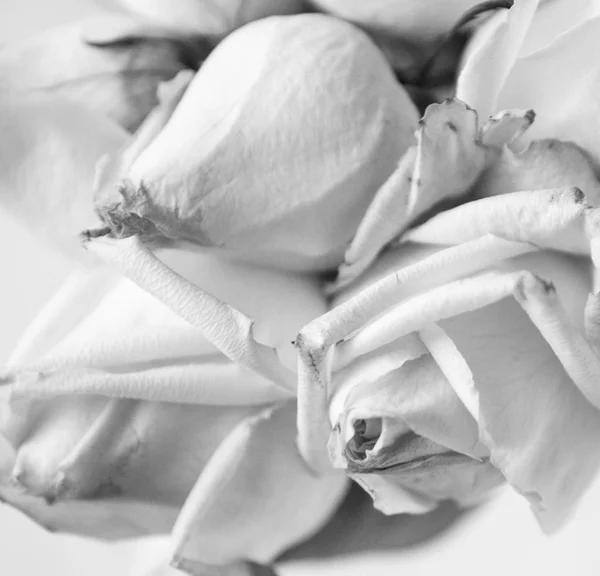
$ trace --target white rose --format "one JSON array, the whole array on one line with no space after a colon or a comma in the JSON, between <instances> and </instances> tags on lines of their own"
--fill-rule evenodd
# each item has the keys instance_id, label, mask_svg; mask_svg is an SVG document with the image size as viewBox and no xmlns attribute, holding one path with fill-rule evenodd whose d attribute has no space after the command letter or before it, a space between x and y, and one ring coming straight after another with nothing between
<instances>
[{"instance_id":1,"label":"white rose","mask_svg":"<svg viewBox=\"0 0 600 576\"><path fill-rule=\"evenodd\" d=\"M90 257L81 259L70 279L24 335L1 378L11 397L3 404L2 433L13 448L13 456L3 463L2 498L51 528L114 538L173 529L173 562L179 567L198 572L206 565L233 565L249 560L268 564L284 549L314 533L329 517L346 491L343 477L316 478L306 469L295 448L295 354L289 342L300 326L326 309L324 299L313 279L259 268L186 251L164 249L156 256L146 249L134 264L152 263L151 284L157 269L160 273L161 294L179 313ZM80 227L95 220L91 207L91 169L99 155L122 145L126 135L80 107L57 99L39 98L1 101L3 168L0 178L0 202L18 215L32 230L56 241L66 254L74 254ZM192 324L181 318L177 303L169 302L169 294L178 300L194 297ZM176 279L177 285L165 283L165 273Z\"/></svg>"},{"instance_id":2,"label":"white rose","mask_svg":"<svg viewBox=\"0 0 600 576\"><path fill-rule=\"evenodd\" d=\"M356 281L337 293L331 311L302 329L296 343L301 357L299 380L299 447L310 464L319 469L343 468L373 495L377 507L388 513L429 511L441 499L452 498L466 504L483 496L504 478L529 500L544 527L551 530L563 521L596 472L600 461L596 447L600 430L600 360L598 356L599 296L593 278L599 262L599 210L586 202L586 194L596 204L600 188L589 156L575 145L555 140L534 141L520 151L520 138L535 119L532 112L504 111L478 128L476 113L455 101L429 107L420 138L426 142L452 114L453 147L441 145L422 157L436 170L422 170L422 190L433 189L432 183L453 182L455 196L477 200L441 212L405 233ZM364 237L371 242L378 228Z\"/></svg>"},{"instance_id":3,"label":"white rose","mask_svg":"<svg viewBox=\"0 0 600 576\"><path fill-rule=\"evenodd\" d=\"M536 123L528 133L527 139L555 138L576 143L592 155L597 163L600 159L600 134L595 121L598 111L598 88L600 84L600 69L595 58L600 44L600 6L594 0L556 0L544 2L537 0L516 0L511 11L500 11L475 34L468 49L458 81L457 96L478 111L483 118L500 110L508 108L533 108L537 115Z\"/></svg>"}]
</instances>

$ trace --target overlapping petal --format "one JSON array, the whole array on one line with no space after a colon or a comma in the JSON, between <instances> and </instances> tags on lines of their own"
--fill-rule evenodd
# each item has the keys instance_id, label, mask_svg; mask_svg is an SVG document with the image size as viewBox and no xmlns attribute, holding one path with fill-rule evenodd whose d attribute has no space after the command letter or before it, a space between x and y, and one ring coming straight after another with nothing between
<instances>
[{"instance_id":1,"label":"overlapping petal","mask_svg":"<svg viewBox=\"0 0 600 576\"><path fill-rule=\"evenodd\" d=\"M332 431L331 453L335 464L366 475L358 480L372 494L378 507L391 513L429 507L433 496L463 498L465 486L481 486L483 494L499 480L496 470L529 499L543 526L550 531L562 523L597 471L600 460L592 453L600 433L598 381L600 361L586 335L583 318L594 306L585 303L592 285L591 262L565 255L571 253L596 257L598 214L578 189L521 192L472 202L440 214L405 235L404 244L385 253L368 273L335 300L332 310L303 329L298 341L301 360L299 412L300 448L314 467L325 465L324 443L328 430ZM471 421L478 426L469 443L456 443L460 436L452 424ZM427 427L411 416L418 403L436 425ZM436 380L453 403L439 399L427 408ZM367 363L387 367L369 377L362 367ZM437 376L414 376L427 365L439 371ZM454 469L451 465L460 453L470 457ZM428 462L437 481L427 483ZM452 406L460 405L467 412L462 416Z\"/></svg>"},{"instance_id":2,"label":"overlapping petal","mask_svg":"<svg viewBox=\"0 0 600 576\"><path fill-rule=\"evenodd\" d=\"M517 107L532 107L538 116L536 123L528 133L526 139L557 139L574 142L589 152L597 163L600 156L596 125L593 119L597 108L598 73L594 55L598 45L599 12L597 3L589 0L542 2L535 0L517 0L509 15L498 14L476 34L469 49L458 81L457 96L476 109L482 115L492 114L498 109Z\"/></svg>"}]
</instances>

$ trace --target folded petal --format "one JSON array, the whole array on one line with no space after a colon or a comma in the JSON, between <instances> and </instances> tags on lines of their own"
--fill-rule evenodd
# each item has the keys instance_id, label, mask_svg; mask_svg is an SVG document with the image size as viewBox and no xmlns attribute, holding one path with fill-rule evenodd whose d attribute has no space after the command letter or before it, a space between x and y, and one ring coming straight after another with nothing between
<instances>
[{"instance_id":1,"label":"folded petal","mask_svg":"<svg viewBox=\"0 0 600 576\"><path fill-rule=\"evenodd\" d=\"M361 355L371 352L422 327L425 313L422 308L410 306L419 293L436 287L440 300L444 302L444 283L478 272L505 259L535 251L535 247L523 243L507 241L488 234L468 243L437 252L430 246L405 246L403 250L386 252L374 267L333 301L331 310L303 327L295 342L299 353L298 374L298 445L301 453L314 469L328 469L329 459L325 449L330 430L327 411L328 393L331 389L333 360L341 367L347 366ZM401 310L410 318L410 324L398 331L402 325L393 320L386 324L384 312L398 305L404 298L409 300ZM436 312L430 309L426 322L436 322ZM453 294L460 295L464 288L455 282ZM372 329L379 322L387 326L386 330Z\"/></svg>"},{"instance_id":2,"label":"folded petal","mask_svg":"<svg viewBox=\"0 0 600 576\"><path fill-rule=\"evenodd\" d=\"M479 141L479 128L477 114L458 100L448 100L441 104L434 104L428 107L416 133L417 146L408 150L398 165L396 170L381 187L368 209L357 230L356 234L344 256L344 263L340 266L337 279L332 289L337 290L348 284L371 264L385 245L402 232L413 222L439 203L455 201L457 197L467 195L485 166L486 151Z\"/></svg>"},{"instance_id":3,"label":"folded petal","mask_svg":"<svg viewBox=\"0 0 600 576\"><path fill-rule=\"evenodd\" d=\"M201 67L164 128L137 157L122 178L120 186L95 198L97 207L114 237L142 234L145 240L163 237L219 248L249 260L292 269L328 269L336 267L370 200L414 140L412 134L418 120L416 108L400 84L396 82L384 58L364 33L343 21L316 13L263 19L238 29L220 44ZM273 83L274 77L288 79Z\"/></svg>"},{"instance_id":4,"label":"folded petal","mask_svg":"<svg viewBox=\"0 0 600 576\"><path fill-rule=\"evenodd\" d=\"M233 431L216 452L190 495L174 529L174 564L190 569L196 561L212 564L222 564L241 559L249 559L266 565L285 549L311 535L325 523L338 505L346 491L346 482L343 475L316 477L306 467L295 447L294 403L288 403L282 407L244 421Z\"/></svg>"}]
</instances>

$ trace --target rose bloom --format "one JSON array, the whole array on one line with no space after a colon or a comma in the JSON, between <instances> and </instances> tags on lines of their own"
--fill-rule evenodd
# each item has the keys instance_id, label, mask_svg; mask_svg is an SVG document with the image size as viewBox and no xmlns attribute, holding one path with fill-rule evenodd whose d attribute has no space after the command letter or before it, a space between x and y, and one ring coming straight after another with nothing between
<instances>
[{"instance_id":1,"label":"rose bloom","mask_svg":"<svg viewBox=\"0 0 600 576\"><path fill-rule=\"evenodd\" d=\"M91 205L93 166L99 155L123 143L125 135L114 125L68 101L42 96L2 102L1 176L0 189L2 203L34 231L72 257L76 270L22 337L1 377L11 395L3 408L2 433L13 449L12 457L3 460L2 498L52 529L113 538L173 530L173 563L194 572L206 565L232 565L248 559L265 565L289 546L315 532L335 510L347 488L343 476L314 477L298 454L295 445L295 354L289 342L303 324L326 309L324 299L315 281L306 277L267 270L178 249L159 251L161 261L148 253L159 264L164 261L206 307L198 312L208 319L203 327L193 326L155 298L77 247L77 227L97 221ZM253 354L225 322L233 316L236 330L251 332L256 353L274 360L262 374L230 359L237 354Z\"/></svg>"},{"instance_id":2,"label":"rose bloom","mask_svg":"<svg viewBox=\"0 0 600 576\"><path fill-rule=\"evenodd\" d=\"M600 138L596 123L600 77L600 68L595 58L600 42L600 5L593 0L515 0L513 9L499 11L474 35L463 59L463 69L458 79L457 96L478 111L482 117L506 108L533 108L538 116L536 122L526 137L527 140L551 138L574 142L585 149L597 163L600 159Z\"/></svg>"},{"instance_id":3,"label":"rose bloom","mask_svg":"<svg viewBox=\"0 0 600 576\"><path fill-rule=\"evenodd\" d=\"M455 138L435 176L439 182L449 181L456 173L471 174L463 191L471 201L441 212L401 235L358 280L335 292L331 311L302 328L296 343L301 357L299 380L299 447L309 462L317 469L342 468L371 494L376 507L388 514L426 511L448 497L466 504L478 501L505 479L528 500L544 529L550 532L562 524L597 472L600 461L597 445L600 438L600 361L597 354L599 308L594 279L598 259L599 211L591 203L598 199L598 186L589 157L579 147L559 141L533 141L524 152L518 152L520 137L534 119L533 113L504 112L478 128L476 113L455 101L430 108L423 121L421 141L426 141L435 116L452 108Z\"/></svg>"}]
</instances>

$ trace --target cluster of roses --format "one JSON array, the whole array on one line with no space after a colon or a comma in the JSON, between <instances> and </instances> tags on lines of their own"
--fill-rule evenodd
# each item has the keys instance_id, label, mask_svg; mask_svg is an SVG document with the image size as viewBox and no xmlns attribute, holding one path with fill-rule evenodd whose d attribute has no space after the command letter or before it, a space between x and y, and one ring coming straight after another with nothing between
<instances>
[{"instance_id":1,"label":"cluster of roses","mask_svg":"<svg viewBox=\"0 0 600 576\"><path fill-rule=\"evenodd\" d=\"M600 466L600 296L594 292L600 245L599 133L590 118L597 107L595 72L579 53L595 42L600 10L589 0L516 1L510 10L500 10L478 27L463 57L455 99L429 105L422 117L384 55L406 72L472 1L434 15L424 2L314 2L326 13L301 13L303 2L183 0L166 4L124 1L125 9L0 51L0 203L73 261L73 273L21 339L0 378L9 395L3 408L2 433L13 449L2 464L1 497L49 527L112 538L173 530L173 564L194 574L216 566L224 573L246 573L249 561L267 565L283 551L318 531L340 505L351 477L371 495L376 507L387 514L427 512L448 498L471 505L505 480L527 499L546 530L562 524ZM379 33L380 49L359 26Z\"/></svg>"}]
</instances>

